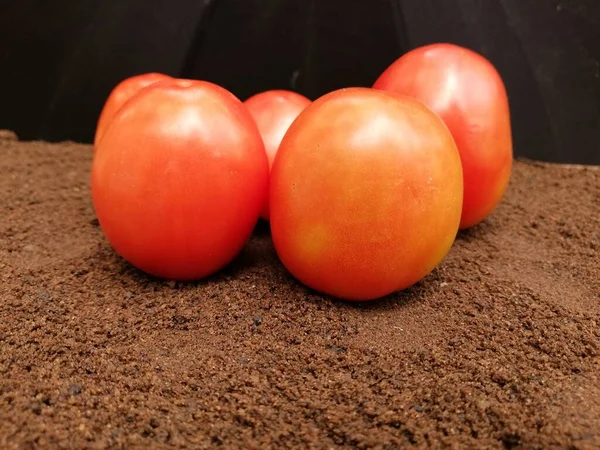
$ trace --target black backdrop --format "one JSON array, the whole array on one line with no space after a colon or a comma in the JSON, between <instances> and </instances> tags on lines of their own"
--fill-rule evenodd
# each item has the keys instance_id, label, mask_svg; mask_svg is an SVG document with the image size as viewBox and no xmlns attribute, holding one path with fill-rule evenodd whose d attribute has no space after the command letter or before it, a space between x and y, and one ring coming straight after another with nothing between
<instances>
[{"instance_id":1,"label":"black backdrop","mask_svg":"<svg viewBox=\"0 0 600 450\"><path fill-rule=\"evenodd\" d=\"M21 139L73 140L91 143L99 111L112 86L127 76L154 70L175 76L204 79L223 85L242 99L262 90L280 88L297 90L313 99L331 90L347 86L370 86L383 69L406 50L432 42L453 42L479 51L491 60L501 72L509 91L516 155L559 162L600 164L600 0L213 0L4 0L0 5L0 127L15 130Z\"/></svg>"}]
</instances>

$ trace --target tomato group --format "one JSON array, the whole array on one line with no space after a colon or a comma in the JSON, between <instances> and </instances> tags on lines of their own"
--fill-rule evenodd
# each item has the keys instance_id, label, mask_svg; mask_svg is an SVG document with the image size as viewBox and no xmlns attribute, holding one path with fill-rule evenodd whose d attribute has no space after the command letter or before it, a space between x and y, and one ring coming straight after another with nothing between
<instances>
[{"instance_id":1,"label":"tomato group","mask_svg":"<svg viewBox=\"0 0 600 450\"><path fill-rule=\"evenodd\" d=\"M512 141L508 97L500 75L488 60L473 51L451 44L434 44L410 51L390 65L370 88L348 88L331 92L313 102L300 94L284 90L270 90L241 101L226 89L205 81L183 80L153 72L128 78L114 88L104 106L97 125L91 181L93 203L103 232L117 253L147 273L168 279L189 280L201 279L223 268L242 250L260 216L270 222L272 240L281 262L299 281L318 292L351 301L373 300L409 287L429 274L448 253L460 228L468 228L484 220L497 207L508 185L512 164Z\"/></svg>"},{"instance_id":2,"label":"tomato group","mask_svg":"<svg viewBox=\"0 0 600 450\"><path fill-rule=\"evenodd\" d=\"M128 261L147 273L169 279L188 280L203 278L224 267L238 254L251 234L267 195L268 183L268 165L263 143L256 124L240 100L224 89L208 82L172 79L158 82L140 92L117 112L99 143L94 158L91 178L93 203L103 232L116 251Z\"/></svg>"},{"instance_id":3,"label":"tomato group","mask_svg":"<svg viewBox=\"0 0 600 450\"><path fill-rule=\"evenodd\" d=\"M284 265L298 280L317 291L347 300L371 300L406 288L425 277L445 256L454 242L461 216L463 185L461 162L454 140L441 119L428 108L414 99L368 88L350 88L329 93L309 105L292 124L282 141L272 166L270 192L271 232L276 251Z\"/></svg>"},{"instance_id":4,"label":"tomato group","mask_svg":"<svg viewBox=\"0 0 600 450\"><path fill-rule=\"evenodd\" d=\"M110 93L103 107L98 121L94 138L94 144L96 147L103 134L105 130L121 107L132 97L144 88L159 81L170 79L167 75L152 72L130 77L120 82Z\"/></svg>"},{"instance_id":5,"label":"tomato group","mask_svg":"<svg viewBox=\"0 0 600 450\"><path fill-rule=\"evenodd\" d=\"M482 56L468 49L450 44L433 44L418 48L402 56L383 72L373 87L413 97L423 102L437 113L450 129L460 152L464 176L464 202L460 228L468 228L482 221L492 212L503 197L509 181L512 163L512 140L508 98L502 79L492 64Z\"/></svg>"},{"instance_id":6,"label":"tomato group","mask_svg":"<svg viewBox=\"0 0 600 450\"><path fill-rule=\"evenodd\" d=\"M247 99L244 103L255 120L262 135L270 167L283 137L291 124L296 118L311 102L308 98L291 91L281 90L272 90L257 94ZM261 218L269 220L269 205L267 200L261 212Z\"/></svg>"}]
</instances>

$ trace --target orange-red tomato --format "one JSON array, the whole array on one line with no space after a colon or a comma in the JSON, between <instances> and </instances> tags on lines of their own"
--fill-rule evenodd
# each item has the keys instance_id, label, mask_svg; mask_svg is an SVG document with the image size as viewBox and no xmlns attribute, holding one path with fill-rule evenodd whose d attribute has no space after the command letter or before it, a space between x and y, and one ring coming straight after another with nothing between
<instances>
[{"instance_id":1,"label":"orange-red tomato","mask_svg":"<svg viewBox=\"0 0 600 450\"><path fill-rule=\"evenodd\" d=\"M450 44L434 44L418 48L402 56L383 72L373 87L413 97L423 102L439 115L450 129L460 152L464 176L464 202L460 228L464 229L475 225L483 220L494 210L506 191L510 176L513 156L511 130L507 95L502 79L492 64L482 56L468 49Z\"/></svg>"},{"instance_id":2,"label":"orange-red tomato","mask_svg":"<svg viewBox=\"0 0 600 450\"><path fill-rule=\"evenodd\" d=\"M317 291L348 300L372 300L408 287L423 278L439 264L453 244L461 216L463 186L460 158L453 138L440 118L422 103L410 98L366 88L352 88L332 92L315 101L302 112L286 133L274 161L271 173L270 198L272 236L276 250L285 267L301 282Z\"/></svg>"},{"instance_id":3,"label":"orange-red tomato","mask_svg":"<svg viewBox=\"0 0 600 450\"><path fill-rule=\"evenodd\" d=\"M295 92L283 90L272 90L257 94L247 99L244 103L254 118L262 135L269 162L269 167L271 167L274 158L282 139L289 127L296 118L311 102L309 99ZM269 205L267 200L261 212L261 217L267 221L269 218Z\"/></svg>"},{"instance_id":4,"label":"orange-red tomato","mask_svg":"<svg viewBox=\"0 0 600 450\"><path fill-rule=\"evenodd\" d=\"M112 90L107 99L100 114L96 129L94 140L94 146L96 147L106 128L110 123L117 112L128 100L144 88L159 81L172 78L160 73L146 73L130 77L122 81Z\"/></svg>"},{"instance_id":5,"label":"orange-red tomato","mask_svg":"<svg viewBox=\"0 0 600 450\"><path fill-rule=\"evenodd\" d=\"M129 101L116 115L101 141L94 157L91 179L93 203L103 232L117 253L147 273L168 279L185 280L200 279L217 271L226 265L240 252L255 226L267 195L269 170L263 143L258 128L242 102L225 89L208 82L184 80L167 80L146 88Z\"/></svg>"}]
</instances>

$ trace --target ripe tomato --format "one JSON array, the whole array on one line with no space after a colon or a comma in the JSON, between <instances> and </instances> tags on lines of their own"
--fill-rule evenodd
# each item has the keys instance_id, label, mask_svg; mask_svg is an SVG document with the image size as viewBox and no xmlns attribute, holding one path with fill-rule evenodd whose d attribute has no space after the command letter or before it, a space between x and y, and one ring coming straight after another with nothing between
<instances>
[{"instance_id":1,"label":"ripe tomato","mask_svg":"<svg viewBox=\"0 0 600 450\"><path fill-rule=\"evenodd\" d=\"M458 229L462 204L462 173L459 154L449 131L439 117L417 100L367 88L351 88L332 92L315 101L303 111L289 129L280 146L272 167L270 191L271 229L275 248L283 264L297 279L317 291L348 300L371 300L408 287L424 277L437 266L452 246Z\"/></svg>"},{"instance_id":2,"label":"ripe tomato","mask_svg":"<svg viewBox=\"0 0 600 450\"><path fill-rule=\"evenodd\" d=\"M148 73L134 76L133 76L122 81L112 90L107 99L100 114L94 139L94 147L96 147L106 128L110 123L117 112L128 100L142 89L154 83L172 78L166 75L158 73Z\"/></svg>"},{"instance_id":3,"label":"ripe tomato","mask_svg":"<svg viewBox=\"0 0 600 450\"><path fill-rule=\"evenodd\" d=\"M230 262L241 250L255 226L268 189L268 165L263 143L256 125L241 101L224 89L209 82L182 80L166 80L144 89L119 111L101 141L94 157L91 180L93 203L102 229L114 249L128 261L149 274L170 279L189 280L202 278L215 272Z\"/></svg>"},{"instance_id":4,"label":"ripe tomato","mask_svg":"<svg viewBox=\"0 0 600 450\"><path fill-rule=\"evenodd\" d=\"M421 101L434 110L444 121L451 131L460 152L464 176L464 202L460 228L464 229L473 226L485 219L495 208L502 198L509 182L513 155L509 107L506 90L499 74L490 62L482 56L470 50L452 44L434 44L413 50L401 57L383 72L373 87L413 97Z\"/></svg>"},{"instance_id":5,"label":"ripe tomato","mask_svg":"<svg viewBox=\"0 0 600 450\"><path fill-rule=\"evenodd\" d=\"M308 98L294 92L283 90L272 90L257 94L247 99L244 103L254 118L262 135L270 167L281 142L289 127L296 118L311 102ZM267 200L261 212L261 217L267 221L269 218L269 205Z\"/></svg>"}]
</instances>

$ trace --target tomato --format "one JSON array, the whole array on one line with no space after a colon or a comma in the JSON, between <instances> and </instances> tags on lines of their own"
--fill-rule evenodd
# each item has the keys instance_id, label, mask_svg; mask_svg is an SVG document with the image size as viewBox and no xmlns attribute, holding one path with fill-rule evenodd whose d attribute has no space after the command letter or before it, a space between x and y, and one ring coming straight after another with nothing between
<instances>
[{"instance_id":1,"label":"tomato","mask_svg":"<svg viewBox=\"0 0 600 450\"><path fill-rule=\"evenodd\" d=\"M91 179L93 203L103 232L117 253L135 266L150 274L169 279L182 280L200 279L214 273L226 265L240 252L258 220L268 189L268 165L263 143L256 124L240 100L224 89L209 82L185 80L169 80L156 83L140 92L117 113L101 141L94 157Z\"/></svg>"},{"instance_id":2,"label":"tomato","mask_svg":"<svg viewBox=\"0 0 600 450\"><path fill-rule=\"evenodd\" d=\"M373 87L413 97L421 101L434 110L444 121L451 131L460 152L464 176L464 202L460 228L464 229L475 225L485 219L496 207L505 193L510 177L513 155L509 106L506 91L501 77L492 64L482 56L470 50L451 44L433 44L418 48L402 56L383 72Z\"/></svg>"},{"instance_id":3,"label":"tomato","mask_svg":"<svg viewBox=\"0 0 600 450\"><path fill-rule=\"evenodd\" d=\"M283 90L272 90L257 94L247 99L244 103L254 118L262 135L270 167L283 137L291 124L296 118L311 102L308 98L294 92ZM267 200L261 212L261 217L267 221L269 218L269 205Z\"/></svg>"},{"instance_id":4,"label":"tomato","mask_svg":"<svg viewBox=\"0 0 600 450\"><path fill-rule=\"evenodd\" d=\"M410 98L366 88L350 88L332 92L316 100L301 113L285 135L272 166L270 190L271 232L277 254L289 272L308 287L331 296L354 301L372 300L406 288L422 279L438 265L452 246L457 233L461 213L463 184L460 158L453 138L440 118L422 103Z\"/></svg>"},{"instance_id":5,"label":"tomato","mask_svg":"<svg viewBox=\"0 0 600 450\"><path fill-rule=\"evenodd\" d=\"M107 99L100 114L94 139L94 146L96 147L106 128L110 123L117 112L128 100L144 88L159 81L172 78L160 73L147 73L130 77L122 81L112 90Z\"/></svg>"}]
</instances>

